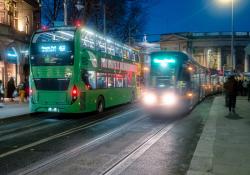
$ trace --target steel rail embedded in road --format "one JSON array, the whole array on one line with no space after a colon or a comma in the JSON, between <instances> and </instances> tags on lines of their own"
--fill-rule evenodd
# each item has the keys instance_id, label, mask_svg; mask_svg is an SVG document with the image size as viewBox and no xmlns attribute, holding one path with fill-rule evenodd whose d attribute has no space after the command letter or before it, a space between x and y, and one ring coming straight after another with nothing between
<instances>
[{"instance_id":1,"label":"steel rail embedded in road","mask_svg":"<svg viewBox=\"0 0 250 175\"><path fill-rule=\"evenodd\" d=\"M89 123L85 124L79 126L68 130L57 134L50 137L45 138L37 141L30 144L25 145L19 148L0 154L0 158L3 158L10 155L24 150L41 144L67 135L83 130L96 125L105 120L106 119L108 120L115 119L113 118L118 118L122 116L126 115L139 110L140 109L135 109L119 115L116 114L114 115L115 117L110 118L110 115L107 119L107 117L95 120ZM117 115L116 117L115 115Z\"/></svg>"},{"instance_id":2,"label":"steel rail embedded in road","mask_svg":"<svg viewBox=\"0 0 250 175\"><path fill-rule=\"evenodd\" d=\"M173 123L162 128L145 140L133 150L131 152L124 156L118 161L111 166L102 173L100 174L104 175L108 175L119 174L122 172L138 158L145 152L154 144L164 135L172 129L176 124L176 122Z\"/></svg>"},{"instance_id":3,"label":"steel rail embedded in road","mask_svg":"<svg viewBox=\"0 0 250 175\"><path fill-rule=\"evenodd\" d=\"M66 152L60 153L47 161L39 162L31 168L28 169L21 172L14 172L20 174L20 175L35 174L39 171L43 171L42 170L52 166L62 161L64 161L68 159L73 157L82 151L86 149L91 148L96 145L101 143L125 130L133 124L138 122L146 118L149 115L142 115L137 118L116 129L106 133L102 134L102 135L95 138L89 142ZM139 110L140 109L135 109L137 110L130 111L120 115L119 115L114 118L118 118L122 116L127 115L134 112ZM90 125L85 128L91 127L97 124L96 122L94 125Z\"/></svg>"}]
</instances>

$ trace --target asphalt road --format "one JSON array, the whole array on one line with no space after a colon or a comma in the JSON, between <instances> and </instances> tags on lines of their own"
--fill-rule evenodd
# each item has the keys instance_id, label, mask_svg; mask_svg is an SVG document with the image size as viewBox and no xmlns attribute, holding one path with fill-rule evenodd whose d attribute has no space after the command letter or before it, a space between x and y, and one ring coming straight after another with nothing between
<instances>
[{"instance_id":1,"label":"asphalt road","mask_svg":"<svg viewBox=\"0 0 250 175\"><path fill-rule=\"evenodd\" d=\"M137 105L126 105L110 109L101 115L89 114L75 115L41 114L20 120L2 123L0 125L0 174L75 174L125 174L129 175L140 174L185 174L189 166L195 148L203 127L204 121L208 115L213 98L210 97L197 106L189 115L178 117L162 117L152 116L146 113Z\"/></svg>"}]
</instances>

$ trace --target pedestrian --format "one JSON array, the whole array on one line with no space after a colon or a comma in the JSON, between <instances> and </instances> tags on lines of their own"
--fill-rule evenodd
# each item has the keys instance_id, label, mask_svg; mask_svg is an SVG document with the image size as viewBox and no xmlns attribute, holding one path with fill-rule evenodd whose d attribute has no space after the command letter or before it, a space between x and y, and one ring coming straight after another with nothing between
<instances>
[{"instance_id":1,"label":"pedestrian","mask_svg":"<svg viewBox=\"0 0 250 175\"><path fill-rule=\"evenodd\" d=\"M247 85L248 83L246 79L245 79L242 84L243 90L243 96L246 96L247 94Z\"/></svg>"},{"instance_id":2,"label":"pedestrian","mask_svg":"<svg viewBox=\"0 0 250 175\"><path fill-rule=\"evenodd\" d=\"M244 81L240 80L238 82L238 87L239 95L243 96L243 82Z\"/></svg>"},{"instance_id":3,"label":"pedestrian","mask_svg":"<svg viewBox=\"0 0 250 175\"><path fill-rule=\"evenodd\" d=\"M14 81L13 77L11 77L7 84L7 98L10 98L11 101L15 101L13 99L14 96L13 96L16 89L14 82Z\"/></svg>"},{"instance_id":4,"label":"pedestrian","mask_svg":"<svg viewBox=\"0 0 250 175\"><path fill-rule=\"evenodd\" d=\"M0 80L0 102L3 102L4 100L4 88L2 80Z\"/></svg>"},{"instance_id":5,"label":"pedestrian","mask_svg":"<svg viewBox=\"0 0 250 175\"><path fill-rule=\"evenodd\" d=\"M229 111L231 114L231 112L235 113L236 100L237 92L237 84L238 84L234 77L235 76L230 76L226 82L225 81L224 88L225 89L227 96L228 94L228 105Z\"/></svg>"},{"instance_id":6,"label":"pedestrian","mask_svg":"<svg viewBox=\"0 0 250 175\"><path fill-rule=\"evenodd\" d=\"M28 101L29 93L30 92L29 87L29 82L27 78L25 78L24 84L25 96L25 100Z\"/></svg>"},{"instance_id":7,"label":"pedestrian","mask_svg":"<svg viewBox=\"0 0 250 175\"><path fill-rule=\"evenodd\" d=\"M247 91L248 101L250 101L250 80L248 80L247 87Z\"/></svg>"},{"instance_id":8,"label":"pedestrian","mask_svg":"<svg viewBox=\"0 0 250 175\"><path fill-rule=\"evenodd\" d=\"M18 90L20 98L20 103L23 103L25 98L25 93L24 82L22 83L18 86Z\"/></svg>"}]
</instances>

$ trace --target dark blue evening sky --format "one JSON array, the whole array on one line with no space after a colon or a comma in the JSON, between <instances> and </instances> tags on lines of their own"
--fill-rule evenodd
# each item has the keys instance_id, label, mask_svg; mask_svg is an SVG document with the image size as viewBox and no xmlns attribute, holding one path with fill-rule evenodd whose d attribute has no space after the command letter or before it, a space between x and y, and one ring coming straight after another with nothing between
<instances>
[{"instance_id":1,"label":"dark blue evening sky","mask_svg":"<svg viewBox=\"0 0 250 175\"><path fill-rule=\"evenodd\" d=\"M218 0L155 0L156 2L148 12L148 22L144 32L147 34L160 34L164 33L187 32L210 32L227 31L231 31L231 5L224 6L217 4ZM234 25L235 31L250 31L250 0L235 0L234 11Z\"/></svg>"}]
</instances>

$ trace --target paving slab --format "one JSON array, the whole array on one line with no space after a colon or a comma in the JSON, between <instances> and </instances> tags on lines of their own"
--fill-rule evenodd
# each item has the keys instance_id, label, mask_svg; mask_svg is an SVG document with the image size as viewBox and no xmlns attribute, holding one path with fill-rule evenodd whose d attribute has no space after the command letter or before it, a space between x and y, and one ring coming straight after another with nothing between
<instances>
[{"instance_id":1,"label":"paving slab","mask_svg":"<svg viewBox=\"0 0 250 175\"><path fill-rule=\"evenodd\" d=\"M250 175L250 108L250 104L247 100L247 97L237 97L236 109L236 113L229 113L228 109L225 106L225 96L219 96L215 98L201 136L192 159L187 175L213 175L211 174L218 175Z\"/></svg>"}]
</instances>

